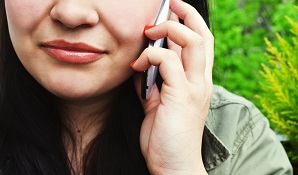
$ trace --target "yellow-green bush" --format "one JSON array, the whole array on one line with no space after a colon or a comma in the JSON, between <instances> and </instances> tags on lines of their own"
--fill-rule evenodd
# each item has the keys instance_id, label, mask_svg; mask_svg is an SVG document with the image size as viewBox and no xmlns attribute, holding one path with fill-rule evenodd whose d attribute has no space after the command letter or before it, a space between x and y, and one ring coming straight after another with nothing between
<instances>
[{"instance_id":1,"label":"yellow-green bush","mask_svg":"<svg viewBox=\"0 0 298 175\"><path fill-rule=\"evenodd\" d=\"M254 103L257 107L261 108L259 100L255 98L255 95L260 93L259 83L262 77L258 72L261 68L261 63L266 61L264 54L266 47L264 40L265 36L274 44L276 44L276 40L275 33L279 33L287 40L289 40L289 33L286 32L290 25L284 18L284 14L294 19L298 19L298 16L293 7L298 5L298 0L210 0L211 14L211 25L213 33L215 37L215 59L213 77L214 83L223 86L230 91L246 98Z\"/></svg>"},{"instance_id":2,"label":"yellow-green bush","mask_svg":"<svg viewBox=\"0 0 298 175\"><path fill-rule=\"evenodd\" d=\"M288 139L289 147L286 147L289 157L293 163L298 163L298 23L287 17L286 18L291 25L292 38L290 42L286 40L277 33L278 45L274 46L268 39L264 39L267 45L267 51L266 57L268 61L266 64L262 64L262 69L259 73L262 75L263 79L260 85L262 91L257 97L260 101L263 111L272 123L272 127L278 132L283 135ZM296 12L298 12L298 7L296 7Z\"/></svg>"}]
</instances>

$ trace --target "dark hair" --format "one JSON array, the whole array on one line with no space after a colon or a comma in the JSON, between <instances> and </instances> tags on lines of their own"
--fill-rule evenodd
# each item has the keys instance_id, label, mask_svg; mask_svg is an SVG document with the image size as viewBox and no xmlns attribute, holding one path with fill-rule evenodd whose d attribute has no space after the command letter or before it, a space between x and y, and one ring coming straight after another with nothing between
<instances>
[{"instance_id":1,"label":"dark hair","mask_svg":"<svg viewBox=\"0 0 298 175\"><path fill-rule=\"evenodd\" d=\"M59 108L56 97L48 92L34 80L21 64L14 50L9 36L4 1L5 0L1 0L0 5L0 109L0 169L3 174L28 174L32 175L37 174L51 175L56 174L66 175L72 173L71 164L65 149L62 138L62 130L68 128L63 125ZM99 174L123 174L127 175L138 174L149 174L145 161L140 150L139 135L141 124L143 119L144 113L133 86L132 80L130 77L119 89L125 90L125 93L120 92L114 103L113 109L105 124L104 130L96 136L88 146L88 150L85 154L84 159L84 174L88 174L92 175ZM196 8L203 17L209 26L207 0L185 0Z\"/></svg>"}]
</instances>

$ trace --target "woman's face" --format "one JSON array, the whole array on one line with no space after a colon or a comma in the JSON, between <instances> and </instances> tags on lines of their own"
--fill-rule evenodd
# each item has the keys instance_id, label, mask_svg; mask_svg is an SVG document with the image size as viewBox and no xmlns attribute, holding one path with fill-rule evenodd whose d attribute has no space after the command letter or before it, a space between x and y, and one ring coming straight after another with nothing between
<instances>
[{"instance_id":1,"label":"woman's face","mask_svg":"<svg viewBox=\"0 0 298 175\"><path fill-rule=\"evenodd\" d=\"M41 85L54 94L65 99L81 99L103 94L116 87L128 78L133 72L129 65L133 61L137 59L143 48L145 39L143 33L144 26L153 24L162 0L41 0L5 0L6 10L9 30L12 42L19 59L27 70Z\"/></svg>"}]
</instances>

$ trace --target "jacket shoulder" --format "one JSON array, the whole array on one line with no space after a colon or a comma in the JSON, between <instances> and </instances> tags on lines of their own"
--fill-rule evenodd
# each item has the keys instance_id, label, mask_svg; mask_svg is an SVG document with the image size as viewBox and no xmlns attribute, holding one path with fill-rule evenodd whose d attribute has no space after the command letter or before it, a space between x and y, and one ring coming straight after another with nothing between
<instances>
[{"instance_id":1,"label":"jacket shoulder","mask_svg":"<svg viewBox=\"0 0 298 175\"><path fill-rule=\"evenodd\" d=\"M244 98L234 94L219 86L214 86L213 93L206 125L210 131L229 151L229 156L226 160L214 167L212 172L218 172L218 174L243 174L292 174L292 168L285 152L281 144L277 138L274 132L270 129L268 120L255 106L253 103Z\"/></svg>"}]
</instances>

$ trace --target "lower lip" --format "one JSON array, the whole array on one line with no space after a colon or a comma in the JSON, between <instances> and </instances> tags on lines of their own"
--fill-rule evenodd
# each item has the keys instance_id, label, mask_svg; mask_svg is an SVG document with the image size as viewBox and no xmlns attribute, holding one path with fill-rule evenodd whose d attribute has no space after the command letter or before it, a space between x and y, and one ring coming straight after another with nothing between
<instances>
[{"instance_id":1,"label":"lower lip","mask_svg":"<svg viewBox=\"0 0 298 175\"><path fill-rule=\"evenodd\" d=\"M54 48L44 47L45 51L52 57L62 62L64 62L74 64L86 64L91 63L96 61L102 57L103 53L87 52L76 51L60 49L58 48Z\"/></svg>"}]
</instances>

